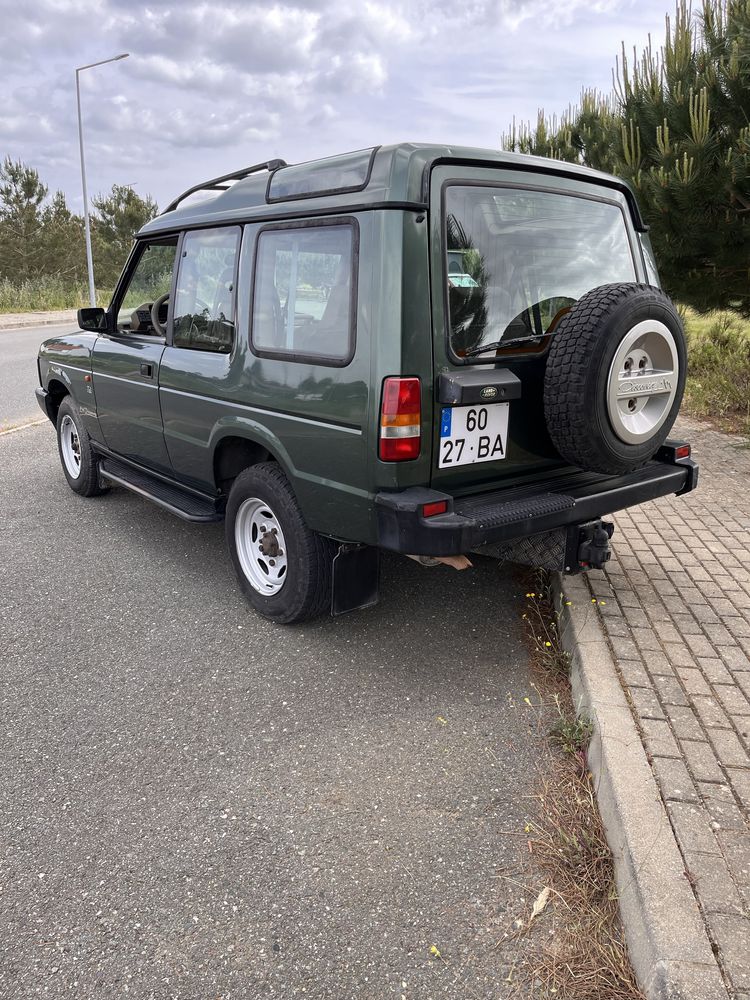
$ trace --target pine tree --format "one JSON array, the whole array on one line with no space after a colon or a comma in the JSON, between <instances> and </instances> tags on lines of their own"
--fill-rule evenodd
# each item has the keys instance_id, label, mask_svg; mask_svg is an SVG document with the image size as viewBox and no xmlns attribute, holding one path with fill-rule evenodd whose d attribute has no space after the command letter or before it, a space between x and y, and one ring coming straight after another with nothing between
<instances>
[{"instance_id":1,"label":"pine tree","mask_svg":"<svg viewBox=\"0 0 750 1000\"><path fill-rule=\"evenodd\" d=\"M95 269L97 285L101 287L113 287L128 256L136 233L158 213L157 203L149 196L142 198L129 187L115 184L108 195L92 199L96 212L92 222Z\"/></svg>"},{"instance_id":2,"label":"pine tree","mask_svg":"<svg viewBox=\"0 0 750 1000\"><path fill-rule=\"evenodd\" d=\"M14 161L8 155L0 167L0 277L8 277L15 281L24 281L39 274L42 252L42 230L41 207L47 194L47 187L41 182L38 172L19 161Z\"/></svg>"},{"instance_id":3,"label":"pine tree","mask_svg":"<svg viewBox=\"0 0 750 1000\"><path fill-rule=\"evenodd\" d=\"M515 129L503 138L505 148L582 163L622 176L634 186L648 223L664 286L677 300L701 310L728 307L750 316L750 0L704 0L701 13L693 16L684 0L678 0L674 21L667 17L665 45L656 53L650 44L631 65L624 52L616 67L614 92L606 97L585 90L579 107L568 110L559 124L541 114L536 129Z\"/></svg>"}]
</instances>

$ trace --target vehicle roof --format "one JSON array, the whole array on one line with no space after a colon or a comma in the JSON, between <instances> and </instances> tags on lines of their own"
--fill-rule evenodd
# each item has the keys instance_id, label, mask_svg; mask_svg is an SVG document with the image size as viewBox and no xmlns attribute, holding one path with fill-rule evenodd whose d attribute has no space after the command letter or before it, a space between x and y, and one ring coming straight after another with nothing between
<instances>
[{"instance_id":1,"label":"vehicle roof","mask_svg":"<svg viewBox=\"0 0 750 1000\"><path fill-rule=\"evenodd\" d=\"M157 217L141 229L139 236L150 235L198 226L319 214L391 204L395 207L426 208L431 169L442 161L471 166L495 166L518 171L529 171L595 183L621 192L628 199L636 228L645 229L632 189L619 178L575 164L503 151L469 147L405 142L392 145L380 146L291 165L278 165L284 161L270 161L268 171L264 163L250 169L250 173L213 196L187 201ZM216 181L206 181L207 191Z\"/></svg>"}]
</instances>

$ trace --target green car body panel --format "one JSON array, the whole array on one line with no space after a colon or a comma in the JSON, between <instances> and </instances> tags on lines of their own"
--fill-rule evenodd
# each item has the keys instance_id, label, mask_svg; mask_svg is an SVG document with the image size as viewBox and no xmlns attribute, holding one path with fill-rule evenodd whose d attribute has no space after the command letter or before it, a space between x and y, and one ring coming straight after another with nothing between
<instances>
[{"instance_id":1,"label":"green car body panel","mask_svg":"<svg viewBox=\"0 0 750 1000\"><path fill-rule=\"evenodd\" d=\"M225 484L254 456L275 458L288 477L307 524L315 531L340 540L378 545L376 496L423 486L452 496L493 491L558 474L567 467L553 447L545 427L542 400L545 356L504 356L501 364L522 381L522 395L511 403L507 453L503 460L439 469L440 404L435 397L439 375L469 369L449 352L443 263L445 252L442 190L451 181L498 184L600 198L621 208L633 254L636 281L653 283L643 252L643 226L633 195L621 180L580 167L489 150L405 143L249 175L206 200L184 204L154 219L140 232L102 330L49 338L41 347L38 366L48 414L54 419L56 401L67 391L76 399L91 439L108 451L208 497L221 497ZM254 350L251 331L254 268L260 234L284 225L317 221L340 222L355 232L356 320L352 359L337 365L266 356ZM228 226L241 228L235 292L234 341L228 354L174 346L171 306L165 336L118 332L115 313L140 245L149 241ZM421 380L421 448L418 459L384 463L378 456L383 381L390 376L415 376ZM483 367L493 371L501 361L492 360Z\"/></svg>"}]
</instances>

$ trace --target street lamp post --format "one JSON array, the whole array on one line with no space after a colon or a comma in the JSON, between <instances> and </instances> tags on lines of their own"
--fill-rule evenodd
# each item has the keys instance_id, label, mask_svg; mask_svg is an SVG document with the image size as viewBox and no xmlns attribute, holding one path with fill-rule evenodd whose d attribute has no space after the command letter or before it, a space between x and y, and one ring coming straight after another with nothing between
<instances>
[{"instance_id":1,"label":"street lamp post","mask_svg":"<svg viewBox=\"0 0 750 1000\"><path fill-rule=\"evenodd\" d=\"M80 155L84 212L85 232L90 304L93 308L96 304L90 227L84 153L81 106L80 85L79 75L83 70L127 58L130 53L123 53L111 58L87 64L76 69L76 86Z\"/></svg>"}]
</instances>

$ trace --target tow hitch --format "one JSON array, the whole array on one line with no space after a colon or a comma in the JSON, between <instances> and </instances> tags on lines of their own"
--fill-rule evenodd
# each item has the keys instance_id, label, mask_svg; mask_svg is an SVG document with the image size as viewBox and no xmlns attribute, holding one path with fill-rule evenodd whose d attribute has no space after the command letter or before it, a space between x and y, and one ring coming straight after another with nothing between
<instances>
[{"instance_id":1,"label":"tow hitch","mask_svg":"<svg viewBox=\"0 0 750 1000\"><path fill-rule=\"evenodd\" d=\"M565 572L572 573L587 569L602 569L609 560L611 556L610 540L614 532L614 523L598 520L578 527L578 536L575 568L566 561Z\"/></svg>"}]
</instances>

